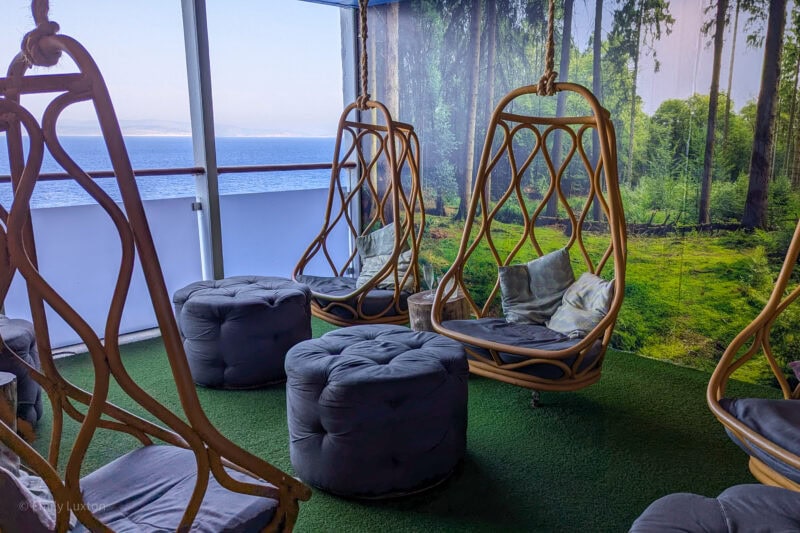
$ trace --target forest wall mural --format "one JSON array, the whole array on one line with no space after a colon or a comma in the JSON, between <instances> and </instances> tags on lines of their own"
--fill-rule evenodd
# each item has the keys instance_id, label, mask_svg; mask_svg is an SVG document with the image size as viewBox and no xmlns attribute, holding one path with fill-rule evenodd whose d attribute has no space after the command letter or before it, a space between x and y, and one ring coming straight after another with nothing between
<instances>
[{"instance_id":1,"label":"forest wall mural","mask_svg":"<svg viewBox=\"0 0 800 533\"><path fill-rule=\"evenodd\" d=\"M800 103L797 96L800 67L800 4L786 0L561 0L556 2L555 59L559 80L579 83L591 89L611 114L616 129L620 181L630 236L626 297L611 347L706 369L712 368L726 346L764 305L800 212ZM422 256L442 273L454 258L491 110L503 95L515 87L537 83L544 69L547 0L408 0L369 9L371 95L387 104L397 119L414 125L422 145L421 164L428 221ZM776 344L786 363L800 352L800 312L789 311L776 326ZM574 115L587 111L552 96L530 104L536 113ZM771 382L766 361L744 368L743 379ZM566 169L567 190L582 191L579 176L569 182L570 168ZM518 225L522 221L509 212L506 223Z\"/></svg>"}]
</instances>

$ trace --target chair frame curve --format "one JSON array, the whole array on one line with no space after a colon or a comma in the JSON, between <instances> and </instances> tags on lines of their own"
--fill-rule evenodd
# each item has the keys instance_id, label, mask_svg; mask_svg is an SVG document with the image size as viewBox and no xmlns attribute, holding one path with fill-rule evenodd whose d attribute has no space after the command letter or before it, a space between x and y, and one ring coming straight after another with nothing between
<instances>
[{"instance_id":1,"label":"chair frame curve","mask_svg":"<svg viewBox=\"0 0 800 533\"><path fill-rule=\"evenodd\" d=\"M519 114L507 109L520 97L539 94L537 85L520 87L506 94L495 108L490 119L458 252L452 266L441 279L432 307L432 323L435 331L463 343L470 356L470 372L534 390L561 391L577 390L592 384L600 378L601 367L624 296L627 243L626 223L618 182L615 131L608 112L588 89L575 83L555 83L555 91L578 94L591 108L591 115L576 117L545 117ZM614 294L608 313L587 336L570 348L558 350L527 348L487 340L449 329L442 323L443 304L459 290L465 295L476 318L491 316L491 304L499 292L499 276L482 307L472 298L470 289L464 279L465 264L482 240L486 241L498 267L510 265L528 240L538 257L544 253L535 235L535 229L548 201L553 197L566 212L571 231L566 249L578 248L588 272L600 275L609 261L613 264ZM504 154L513 158L513 135L524 129L536 135L535 147L523 162L511 161L512 178L506 191L493 207L487 186L493 169ZM511 252L503 259L492 241L491 227L501 207L515 198L519 201L524 219L523 234ZM609 243L599 261L592 262L583 240L583 227L594 200L598 202L608 225ZM579 215L572 209L562 188L562 175L576 153L581 159L590 184L587 200ZM524 204L521 180L538 154L545 159L549 180L549 186L537 208L531 212ZM558 130L573 141L568 153L556 168L546 143L548 135ZM600 140L597 166L592 167L583 144L583 135L594 129ZM529 365L551 365L563 370L563 377L555 379L541 378L522 371ZM601 343L601 350L594 363L581 370L581 364L598 339ZM512 363L502 362L500 352L521 356L524 360ZM491 358L476 352L471 345L488 350ZM570 365L563 361L569 358L576 358ZM498 140L500 144L495 153L493 148ZM472 230L478 223L477 234Z\"/></svg>"},{"instance_id":2,"label":"chair frame curve","mask_svg":"<svg viewBox=\"0 0 800 533\"><path fill-rule=\"evenodd\" d=\"M720 400L725 397L728 383L735 371L758 355L763 354L766 358L785 400L800 400L800 385L791 387L773 352L770 340L771 328L779 317L800 295L800 285L786 293L800 254L800 221L799 219L780 271L766 305L754 320L739 333L725 350L709 380L706 396L707 403L713 415L746 447L755 446L774 459L800 471L800 456L778 445L743 423L722 407ZM777 472L750 454L749 469L755 478L765 484L800 491L800 485Z\"/></svg>"},{"instance_id":3,"label":"chair frame curve","mask_svg":"<svg viewBox=\"0 0 800 533\"><path fill-rule=\"evenodd\" d=\"M85 503L80 489L81 468L91 441L99 428L127 433L147 447L156 440L194 452L197 464L197 481L178 528L188 531L195 519L212 475L220 485L231 491L278 500L278 507L266 530L291 530L299 513L299 503L312 495L308 487L264 460L249 453L221 434L205 415L195 389L152 238L113 105L101 73L88 51L77 41L65 35L43 36L38 44L49 51L64 52L75 64L78 72L63 74L26 75L29 65L21 53L13 60L5 78L0 78L0 129L6 131L14 197L10 210L0 205L0 265L0 301L4 300L14 274L18 271L26 281L42 370L27 366L32 377L46 392L52 405L53 421L48 458L42 456L7 425L0 422L0 439L46 482L57 503L56 531L68 530L70 510L90 530L109 531ZM39 174L45 149L104 210L117 231L121 245L121 259L102 337L49 285L38 269L29 202ZM151 300L185 418L180 418L138 386L126 370L119 352L120 324L137 254ZM56 126L62 111L77 102L89 102L94 106L124 205L119 207L68 154L61 145ZM52 308L77 333L88 348L94 371L94 385L91 393L72 384L60 374L53 359L44 304ZM139 417L108 402L108 393L112 378L130 398L146 410L158 423ZM40 123L19 103L22 94L60 93L51 100ZM65 414L81 425L69 451L63 476L58 473ZM247 483L232 478L225 468L236 470L269 484ZM30 140L27 158L24 153L22 135L24 130Z\"/></svg>"}]
</instances>

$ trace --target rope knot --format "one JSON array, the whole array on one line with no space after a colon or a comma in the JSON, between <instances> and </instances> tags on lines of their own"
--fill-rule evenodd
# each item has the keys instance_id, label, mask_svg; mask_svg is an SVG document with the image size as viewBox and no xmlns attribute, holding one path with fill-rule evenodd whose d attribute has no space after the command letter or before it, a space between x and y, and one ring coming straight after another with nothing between
<instances>
[{"instance_id":1,"label":"rope knot","mask_svg":"<svg viewBox=\"0 0 800 533\"><path fill-rule=\"evenodd\" d=\"M26 60L30 66L38 66L49 67L57 64L61 55L61 51L57 49L49 49L41 46L41 40L46 37L54 35L59 31L60 27L56 22L45 20L37 25L35 29L29 32L24 36L21 47L22 52Z\"/></svg>"},{"instance_id":2,"label":"rope knot","mask_svg":"<svg viewBox=\"0 0 800 533\"><path fill-rule=\"evenodd\" d=\"M540 96L553 96L555 93L555 84L557 80L558 76L558 72L551 71L545 73L540 79L537 85L537 94Z\"/></svg>"},{"instance_id":3,"label":"rope knot","mask_svg":"<svg viewBox=\"0 0 800 533\"><path fill-rule=\"evenodd\" d=\"M355 102L357 107L360 111L368 110L368 103L370 99L370 94L366 93L367 94L362 94L357 97Z\"/></svg>"}]
</instances>

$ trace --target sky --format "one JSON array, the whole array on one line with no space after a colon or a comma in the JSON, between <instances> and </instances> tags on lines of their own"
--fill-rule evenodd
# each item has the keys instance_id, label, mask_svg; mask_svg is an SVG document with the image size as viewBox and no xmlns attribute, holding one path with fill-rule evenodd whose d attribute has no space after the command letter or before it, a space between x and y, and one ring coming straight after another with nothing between
<instances>
[{"instance_id":1,"label":"sky","mask_svg":"<svg viewBox=\"0 0 800 533\"><path fill-rule=\"evenodd\" d=\"M339 8L295 0L207 0L216 132L220 136L271 135L300 136L333 136L343 104L342 88L340 19ZM62 32L76 38L91 51L104 74L125 134L189 134L189 115L180 0L51 0L51 19L60 23ZM645 112L651 115L665 98L686 98L695 92L708 93L713 52L699 32L706 0L671 0L671 9L676 21L672 33L655 45L662 69L655 73L652 56L642 56L638 85ZM737 109L757 96L763 52L746 47L743 31L738 38L732 95ZM32 26L28 0L4 0L0 31L0 49L9 62L19 48L20 39ZM585 50L593 29L594 1L575 1L574 40ZM85 104L65 114L65 134L96 133L92 111ZM729 65L730 43L726 43L720 84L725 87ZM611 30L612 14L609 7L604 14L603 31ZM68 72L69 66L62 65L55 69Z\"/></svg>"},{"instance_id":2,"label":"sky","mask_svg":"<svg viewBox=\"0 0 800 533\"><path fill-rule=\"evenodd\" d=\"M709 94L713 63L713 46L709 45L713 36L703 36L700 30L704 20L714 15L702 13L708 2L696 0L672 0L671 11L676 21L671 34L663 37L656 47L657 58L661 64L659 72L654 72L654 62L652 56L644 56L641 62L642 74L639 78L639 93L643 100L645 113L652 114L665 98L685 98L695 93ZM754 49L746 44L745 15L740 15L731 97L737 110L750 101L757 99L760 86L761 70L763 62L763 49ZM728 27L723 50L720 77L720 90L726 90L729 70L732 39L732 23Z\"/></svg>"},{"instance_id":3,"label":"sky","mask_svg":"<svg viewBox=\"0 0 800 533\"><path fill-rule=\"evenodd\" d=\"M670 11L675 20L671 34L663 36L654 46L655 53L661 66L657 73L652 55L643 53L640 58L640 71L637 84L637 93L642 99L644 112L651 115L664 100L674 98L684 99L695 93L708 94L711 80L713 60L713 47L707 46L711 37L703 37L700 30L704 20L714 15L702 13L709 0L670 0ZM760 85L761 66L763 62L763 50L748 47L743 29L745 17L741 15L734 64L734 76L731 94L736 109L757 98ZM584 50L591 46L589 40L593 31L594 2L577 0L575 4L574 40L579 47ZM720 88L726 91L729 66L732 29L732 24L727 27L720 77ZM613 6L604 8L602 24L605 35L613 28Z\"/></svg>"},{"instance_id":4,"label":"sky","mask_svg":"<svg viewBox=\"0 0 800 533\"><path fill-rule=\"evenodd\" d=\"M221 136L269 135L333 136L343 107L339 8L294 0L207 0L216 133ZM180 0L50 0L50 19L60 24L62 33L78 39L93 55L105 78L125 134L189 134L189 118L185 58ZM21 37L33 27L28 0L3 0L0 22L0 55L7 64L18 51ZM64 116L66 128L61 133L88 133L94 128L91 109L82 105ZM70 71L69 64L46 71Z\"/></svg>"}]
</instances>

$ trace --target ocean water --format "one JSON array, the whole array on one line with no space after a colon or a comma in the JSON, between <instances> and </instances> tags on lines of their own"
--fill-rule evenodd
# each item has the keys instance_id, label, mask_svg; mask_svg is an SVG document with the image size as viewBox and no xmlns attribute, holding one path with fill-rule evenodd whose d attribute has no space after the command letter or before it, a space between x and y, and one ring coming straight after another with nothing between
<instances>
[{"instance_id":1,"label":"ocean water","mask_svg":"<svg viewBox=\"0 0 800 533\"><path fill-rule=\"evenodd\" d=\"M334 138L218 138L216 142L218 166L315 163L330 162L333 155ZM322 188L329 187L330 170L231 174L220 175L220 194L234 194ZM125 141L134 170L139 169L189 167L194 166L191 139L187 137L127 137ZM37 184L31 202L31 207L48 207L90 204L96 203L81 187L71 180L63 181L42 181ZM62 144L74 161L88 172L112 169L101 137L76 137L61 137ZM190 197L195 196L195 177L188 175L179 176L139 177L137 183L143 199ZM95 180L116 202L121 200L114 178ZM12 203L11 185L3 182L0 186L0 203L7 207ZM64 171L47 153L41 169L45 173ZM9 175L9 162L5 151L0 152L0 175ZM0 138L4 147L6 139Z\"/></svg>"}]
</instances>

